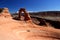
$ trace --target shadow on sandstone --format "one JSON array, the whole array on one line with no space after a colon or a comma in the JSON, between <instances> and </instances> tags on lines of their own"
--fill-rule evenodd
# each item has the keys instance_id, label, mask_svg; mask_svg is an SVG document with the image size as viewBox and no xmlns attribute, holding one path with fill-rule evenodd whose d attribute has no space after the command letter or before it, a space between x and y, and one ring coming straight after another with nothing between
<instances>
[{"instance_id":1,"label":"shadow on sandstone","mask_svg":"<svg viewBox=\"0 0 60 40\"><path fill-rule=\"evenodd\" d=\"M45 26L43 25L47 26L46 23L48 23L53 27L59 29L60 29L60 22L59 21L55 21L47 19L40 18L36 17L31 17L34 24L35 22L36 25ZM17 16L12 18L15 20L19 20Z\"/></svg>"},{"instance_id":2,"label":"shadow on sandstone","mask_svg":"<svg viewBox=\"0 0 60 40\"><path fill-rule=\"evenodd\" d=\"M51 26L55 28L60 29L60 21L55 21L47 19L40 18L36 17L32 17L33 22L36 24L41 26L45 25L46 27L46 23L49 23Z\"/></svg>"}]
</instances>

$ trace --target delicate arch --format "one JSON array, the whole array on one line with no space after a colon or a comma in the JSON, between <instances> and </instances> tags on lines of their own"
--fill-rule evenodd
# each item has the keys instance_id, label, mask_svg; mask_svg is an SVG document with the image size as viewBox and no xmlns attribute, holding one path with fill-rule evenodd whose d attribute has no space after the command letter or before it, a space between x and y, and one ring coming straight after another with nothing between
<instances>
[{"instance_id":1,"label":"delicate arch","mask_svg":"<svg viewBox=\"0 0 60 40\"><path fill-rule=\"evenodd\" d=\"M28 12L23 8L22 7L19 11L19 12L18 16L20 20L21 18L21 13L24 12L24 19L25 21L30 20L31 20L31 18Z\"/></svg>"}]
</instances>

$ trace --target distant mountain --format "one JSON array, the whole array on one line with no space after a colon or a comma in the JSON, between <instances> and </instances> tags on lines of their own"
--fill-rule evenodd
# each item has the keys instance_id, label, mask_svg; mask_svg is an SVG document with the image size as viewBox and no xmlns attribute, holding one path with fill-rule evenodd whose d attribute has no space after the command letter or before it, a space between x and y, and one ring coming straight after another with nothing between
<instances>
[{"instance_id":1,"label":"distant mountain","mask_svg":"<svg viewBox=\"0 0 60 40\"><path fill-rule=\"evenodd\" d=\"M30 15L41 16L60 16L60 11L46 11L44 12L33 12L29 13ZM12 15L17 15L19 13L15 13Z\"/></svg>"},{"instance_id":2,"label":"distant mountain","mask_svg":"<svg viewBox=\"0 0 60 40\"><path fill-rule=\"evenodd\" d=\"M32 19L32 20L35 24L40 25L42 24L41 22L41 19L42 21L45 20L48 23L54 27L60 29L60 11L45 11L45 12L33 12L33 13L29 13ZM18 16L18 13L15 13L11 15L17 19ZM45 25L44 23L43 25ZM42 20L42 19L44 19ZM41 23L41 24L40 24Z\"/></svg>"},{"instance_id":3,"label":"distant mountain","mask_svg":"<svg viewBox=\"0 0 60 40\"><path fill-rule=\"evenodd\" d=\"M35 12L29 13L31 17L35 17L47 19L56 21L60 21L60 11L46 11L44 12ZM15 17L16 15L18 18L18 13L15 13L11 15Z\"/></svg>"},{"instance_id":4,"label":"distant mountain","mask_svg":"<svg viewBox=\"0 0 60 40\"><path fill-rule=\"evenodd\" d=\"M29 13L32 15L44 16L60 16L60 11L44 11L46 12L41 12Z\"/></svg>"}]
</instances>

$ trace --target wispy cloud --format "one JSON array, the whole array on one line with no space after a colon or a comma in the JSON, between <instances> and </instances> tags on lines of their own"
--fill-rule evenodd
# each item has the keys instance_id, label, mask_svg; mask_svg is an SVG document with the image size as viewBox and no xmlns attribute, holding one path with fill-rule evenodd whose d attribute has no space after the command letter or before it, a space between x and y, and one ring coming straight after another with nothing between
<instances>
[{"instance_id":1,"label":"wispy cloud","mask_svg":"<svg viewBox=\"0 0 60 40\"><path fill-rule=\"evenodd\" d=\"M30 12L35 12L33 11L27 11Z\"/></svg>"},{"instance_id":2,"label":"wispy cloud","mask_svg":"<svg viewBox=\"0 0 60 40\"><path fill-rule=\"evenodd\" d=\"M38 12L36 11L26 11L29 12Z\"/></svg>"},{"instance_id":3,"label":"wispy cloud","mask_svg":"<svg viewBox=\"0 0 60 40\"><path fill-rule=\"evenodd\" d=\"M26 11L31 13L34 12L38 12L36 11ZM19 13L19 11L15 12L18 13ZM23 11L22 13L24 13Z\"/></svg>"}]
</instances>

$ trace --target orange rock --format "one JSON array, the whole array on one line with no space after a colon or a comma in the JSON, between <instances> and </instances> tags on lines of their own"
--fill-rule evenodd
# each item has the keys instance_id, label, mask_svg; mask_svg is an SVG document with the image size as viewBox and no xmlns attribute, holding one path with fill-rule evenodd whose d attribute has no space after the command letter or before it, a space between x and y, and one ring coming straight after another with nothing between
<instances>
[{"instance_id":1,"label":"orange rock","mask_svg":"<svg viewBox=\"0 0 60 40\"><path fill-rule=\"evenodd\" d=\"M3 11L1 12L1 16L7 17L11 17L10 13L9 12L8 8L3 8Z\"/></svg>"},{"instance_id":2,"label":"orange rock","mask_svg":"<svg viewBox=\"0 0 60 40\"><path fill-rule=\"evenodd\" d=\"M25 16L26 16L26 18L28 17L28 20L26 19L28 22L25 22L25 21L18 21L11 18L0 17L0 40L60 40L60 29L56 29L51 27L43 27L43 26L38 26L38 25L33 24L31 21L28 21L32 19L29 19L30 17L28 16L28 14L25 12L25 10L24 11L26 14ZM6 15L5 15L6 16ZM27 16L26 15L27 15Z\"/></svg>"},{"instance_id":3,"label":"orange rock","mask_svg":"<svg viewBox=\"0 0 60 40\"><path fill-rule=\"evenodd\" d=\"M26 21L31 20L31 18L29 14L25 9L26 8L21 8L19 11L19 18L21 18L21 13L24 12L24 20Z\"/></svg>"}]
</instances>

